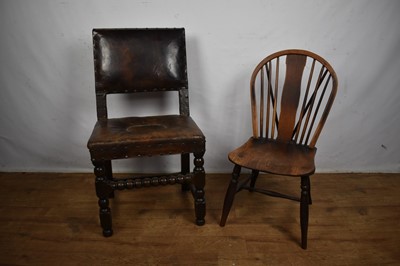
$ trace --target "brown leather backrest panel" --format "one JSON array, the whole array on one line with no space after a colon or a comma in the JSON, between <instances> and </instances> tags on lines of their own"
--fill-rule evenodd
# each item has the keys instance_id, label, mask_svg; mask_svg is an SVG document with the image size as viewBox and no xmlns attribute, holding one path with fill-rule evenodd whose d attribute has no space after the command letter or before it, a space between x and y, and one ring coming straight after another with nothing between
<instances>
[{"instance_id":1,"label":"brown leather backrest panel","mask_svg":"<svg viewBox=\"0 0 400 266\"><path fill-rule=\"evenodd\" d=\"M106 94L111 93L134 92L152 91L173 90L179 90L187 87L187 74L185 44L185 32L183 28L177 29L93 29L93 36L95 70L96 92Z\"/></svg>"}]
</instances>

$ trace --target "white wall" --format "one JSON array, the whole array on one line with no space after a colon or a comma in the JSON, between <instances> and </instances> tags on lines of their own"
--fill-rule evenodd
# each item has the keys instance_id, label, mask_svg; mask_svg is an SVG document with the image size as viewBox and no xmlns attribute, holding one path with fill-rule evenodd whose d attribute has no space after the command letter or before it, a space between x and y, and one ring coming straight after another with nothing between
<instances>
[{"instance_id":1,"label":"white wall","mask_svg":"<svg viewBox=\"0 0 400 266\"><path fill-rule=\"evenodd\" d=\"M83 1L54 0L44 1L0 0L0 171L71 171L88 172L92 170L86 143L96 119L91 30L100 27L186 27L191 114L207 136L206 172L230 172L231 166L227 159L227 153L247 139L250 133L249 93L248 84L252 70L259 61L270 53L287 48L298 48L314 51L329 61L339 76L339 90L333 109L318 143L317 168L319 172L346 171L400 172L400 142L398 138L400 131L400 0L363 1L323 1L319 0L285 1L260 0L244 1L235 0L217 1L164 0L116 1L99 0ZM119 162L119 171L149 170L150 165L158 164L158 170L166 170L169 160L164 158L159 160L146 160L145 164L134 161L130 165ZM127 103L122 99L115 97L113 106ZM121 113L116 107L115 115Z\"/></svg>"}]
</instances>

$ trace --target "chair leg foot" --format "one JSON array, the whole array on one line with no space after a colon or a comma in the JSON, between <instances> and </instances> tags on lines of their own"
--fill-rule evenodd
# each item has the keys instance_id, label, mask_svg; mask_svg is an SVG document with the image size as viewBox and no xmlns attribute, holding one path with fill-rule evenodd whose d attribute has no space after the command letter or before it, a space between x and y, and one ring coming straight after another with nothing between
<instances>
[{"instance_id":1,"label":"chair leg foot","mask_svg":"<svg viewBox=\"0 0 400 266\"><path fill-rule=\"evenodd\" d=\"M203 226L205 223L205 219L196 219L196 225L201 226Z\"/></svg>"},{"instance_id":2,"label":"chair leg foot","mask_svg":"<svg viewBox=\"0 0 400 266\"><path fill-rule=\"evenodd\" d=\"M98 203L100 208L99 211L99 216L101 225L103 229L103 234L106 238L107 237L111 236L113 232L112 227L112 222L111 211L109 207L109 200L106 198L102 198L101 200L100 198Z\"/></svg>"},{"instance_id":3,"label":"chair leg foot","mask_svg":"<svg viewBox=\"0 0 400 266\"><path fill-rule=\"evenodd\" d=\"M113 232L113 230L111 229L107 230L103 230L103 235L104 237L108 237L112 236Z\"/></svg>"},{"instance_id":4,"label":"chair leg foot","mask_svg":"<svg viewBox=\"0 0 400 266\"><path fill-rule=\"evenodd\" d=\"M241 168L241 166L235 164L234 169L232 174L232 178L227 190L225 197L222 213L221 217L220 224L221 227L225 226L226 221L233 203L234 197L236 193L238 180L240 174Z\"/></svg>"},{"instance_id":5,"label":"chair leg foot","mask_svg":"<svg viewBox=\"0 0 400 266\"><path fill-rule=\"evenodd\" d=\"M301 233L301 246L303 249L307 249L307 239L308 231L309 209L310 200L309 191L309 177L307 176L302 176L301 179L301 190L300 207L300 211Z\"/></svg>"},{"instance_id":6,"label":"chair leg foot","mask_svg":"<svg viewBox=\"0 0 400 266\"><path fill-rule=\"evenodd\" d=\"M205 183L205 173L203 165L204 165L204 160L203 158L204 152L200 153L194 153L194 175L192 180L194 187L193 196L194 196L196 223L197 225L201 226L205 224L206 206L205 193L204 189Z\"/></svg>"}]
</instances>

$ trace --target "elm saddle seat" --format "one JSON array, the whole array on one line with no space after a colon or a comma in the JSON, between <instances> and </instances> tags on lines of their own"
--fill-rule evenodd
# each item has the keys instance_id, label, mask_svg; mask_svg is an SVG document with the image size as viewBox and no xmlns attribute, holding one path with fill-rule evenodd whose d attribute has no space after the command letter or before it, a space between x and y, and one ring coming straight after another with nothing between
<instances>
[{"instance_id":1,"label":"elm saddle seat","mask_svg":"<svg viewBox=\"0 0 400 266\"><path fill-rule=\"evenodd\" d=\"M93 33L96 103L97 107L97 121L87 145L90 152L92 162L94 166L96 195L99 199L99 215L104 237L113 235L111 213L109 205L109 199L114 197L114 191L121 190L172 184L181 184L183 191L191 190L194 198L195 219L197 225L203 225L205 221L205 173L204 168L205 138L202 132L190 116L189 109L185 32L183 28L165 29L94 29ZM108 118L106 99L108 94L117 93L149 93L166 91L176 91L179 98L179 114L152 116L137 116L117 118ZM152 176L146 175L135 176L130 178L114 178L112 171L112 160L149 156L158 156L172 154L180 154L181 160L181 168L179 173L171 173ZM190 171L190 153L194 154L194 169Z\"/></svg>"},{"instance_id":2,"label":"elm saddle seat","mask_svg":"<svg viewBox=\"0 0 400 266\"><path fill-rule=\"evenodd\" d=\"M334 100L338 86L336 74L328 62L319 56L311 52L303 50L283 50L267 57L258 64L253 72L250 83L251 106L253 135L246 143L229 153L228 158L234 165L231 182L228 187L225 198L221 217L220 226L225 226L234 198L235 194L243 189L275 197L284 198L300 202L301 245L303 249L307 249L307 242L309 207L312 202L309 176L315 172L315 166L316 142L324 125ZM260 172L279 175L296 176L301 177L301 189L300 198L265 189L256 187L256 181ZM239 180L241 167L251 169L251 174L243 180Z\"/></svg>"}]
</instances>

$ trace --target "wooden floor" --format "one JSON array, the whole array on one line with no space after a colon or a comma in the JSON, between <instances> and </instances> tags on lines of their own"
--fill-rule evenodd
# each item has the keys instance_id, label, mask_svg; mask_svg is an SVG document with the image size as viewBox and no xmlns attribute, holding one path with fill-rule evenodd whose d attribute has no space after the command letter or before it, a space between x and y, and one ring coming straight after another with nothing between
<instances>
[{"instance_id":1,"label":"wooden floor","mask_svg":"<svg viewBox=\"0 0 400 266\"><path fill-rule=\"evenodd\" d=\"M400 265L400 174L317 174L312 177L313 204L310 209L309 246L307 250L300 249L299 203L245 191L238 193L226 226L222 229L218 224L225 191L230 178L228 174L208 175L206 188L207 206L206 225L199 227L194 224L193 201L190 193L181 193L179 185L117 192L112 204L114 235L109 238L102 237L98 219L97 199L94 192L94 177L90 174L46 174L0 173L0 265L7 265ZM299 179L273 176L261 176L257 185L277 190L279 182L283 181L281 192L299 193Z\"/></svg>"}]
</instances>

